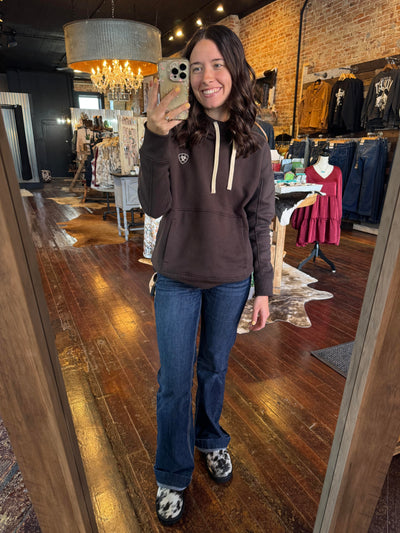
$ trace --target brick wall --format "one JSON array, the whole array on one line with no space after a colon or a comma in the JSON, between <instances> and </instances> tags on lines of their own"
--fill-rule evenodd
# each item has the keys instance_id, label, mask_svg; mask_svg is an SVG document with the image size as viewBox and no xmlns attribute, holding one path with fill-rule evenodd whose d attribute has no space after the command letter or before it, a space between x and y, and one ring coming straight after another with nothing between
<instances>
[{"instance_id":1,"label":"brick wall","mask_svg":"<svg viewBox=\"0 0 400 533\"><path fill-rule=\"evenodd\" d=\"M74 91L81 93L84 92L96 92L96 90L90 80L78 80L74 79L73 86L74 84Z\"/></svg>"},{"instance_id":2,"label":"brick wall","mask_svg":"<svg viewBox=\"0 0 400 533\"><path fill-rule=\"evenodd\" d=\"M308 72L317 72L400 54L400 0L309 0L304 13L300 77L301 84L302 65L309 64ZM300 12L305 0L277 0L271 4L240 20L240 37L244 46L247 59L255 70L257 77L262 77L265 70L278 67L275 101L278 116L278 123L275 127L275 133L289 132L292 124ZM300 87L298 97L302 96Z\"/></svg>"}]
</instances>

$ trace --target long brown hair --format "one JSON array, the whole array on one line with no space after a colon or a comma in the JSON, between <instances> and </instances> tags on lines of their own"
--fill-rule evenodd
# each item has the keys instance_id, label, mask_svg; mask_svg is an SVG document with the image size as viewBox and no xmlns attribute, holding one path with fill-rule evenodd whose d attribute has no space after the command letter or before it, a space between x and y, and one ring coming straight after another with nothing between
<instances>
[{"instance_id":1,"label":"long brown hair","mask_svg":"<svg viewBox=\"0 0 400 533\"><path fill-rule=\"evenodd\" d=\"M182 55L189 60L194 47L201 39L208 39L213 41L221 53L232 79L232 86L230 94L226 103L230 117L227 123L237 146L238 156L246 156L256 151L260 145L258 137L252 131L257 112L254 96L255 75L254 71L245 58L244 50L241 41L232 30L222 25L212 25L206 28L199 29L193 36L187 45ZM174 135L180 144L190 145L199 143L207 134L210 123L204 110L195 97L190 87L189 100L191 105L189 118L178 126L174 131Z\"/></svg>"}]
</instances>

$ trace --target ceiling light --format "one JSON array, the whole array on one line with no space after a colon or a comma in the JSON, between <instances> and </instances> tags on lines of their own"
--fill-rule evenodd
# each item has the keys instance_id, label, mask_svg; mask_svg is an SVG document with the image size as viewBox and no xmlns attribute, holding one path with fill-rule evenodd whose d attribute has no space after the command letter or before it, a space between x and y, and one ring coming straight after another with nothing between
<instances>
[{"instance_id":1,"label":"ceiling light","mask_svg":"<svg viewBox=\"0 0 400 533\"><path fill-rule=\"evenodd\" d=\"M222 4L219 4L216 9L218 12L224 12L224 8Z\"/></svg>"},{"instance_id":2,"label":"ceiling light","mask_svg":"<svg viewBox=\"0 0 400 533\"><path fill-rule=\"evenodd\" d=\"M67 63L70 68L91 74L91 78L97 89L105 94L109 94L110 99L119 100L125 100L132 90L137 91L142 84L143 77L157 73L157 64L161 57L161 44L160 31L151 25L128 20L110 18L112 19L91 19L74 21L64 25L64 31Z\"/></svg>"},{"instance_id":3,"label":"ceiling light","mask_svg":"<svg viewBox=\"0 0 400 533\"><path fill-rule=\"evenodd\" d=\"M203 25L202 19L200 18L199 17L196 21L196 25L200 27Z\"/></svg>"},{"instance_id":4,"label":"ceiling light","mask_svg":"<svg viewBox=\"0 0 400 533\"><path fill-rule=\"evenodd\" d=\"M174 36L171 34L168 39L169 41L173 41L174 40Z\"/></svg>"},{"instance_id":5,"label":"ceiling light","mask_svg":"<svg viewBox=\"0 0 400 533\"><path fill-rule=\"evenodd\" d=\"M1 23L4 22L4 17L3 13L0 13L0 21Z\"/></svg>"},{"instance_id":6,"label":"ceiling light","mask_svg":"<svg viewBox=\"0 0 400 533\"><path fill-rule=\"evenodd\" d=\"M176 36L179 37L183 37L184 34L183 33L182 29L178 29L175 33Z\"/></svg>"}]
</instances>

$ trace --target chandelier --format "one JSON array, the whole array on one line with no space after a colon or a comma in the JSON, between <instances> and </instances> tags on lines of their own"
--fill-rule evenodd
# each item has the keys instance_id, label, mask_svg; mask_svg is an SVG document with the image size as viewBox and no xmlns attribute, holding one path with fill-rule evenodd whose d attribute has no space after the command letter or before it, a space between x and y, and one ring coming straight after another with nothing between
<instances>
[{"instance_id":1,"label":"chandelier","mask_svg":"<svg viewBox=\"0 0 400 533\"><path fill-rule=\"evenodd\" d=\"M108 95L111 100L128 100L132 91L137 92L142 85L143 77L157 73L157 64L161 57L161 44L160 31L151 25L123 19L114 19L114 0L112 0L112 19L90 19L74 21L64 25L64 31L67 63L70 68L84 72L89 73L92 81L98 91Z\"/></svg>"},{"instance_id":2,"label":"chandelier","mask_svg":"<svg viewBox=\"0 0 400 533\"><path fill-rule=\"evenodd\" d=\"M141 86L143 81L143 76L139 67L136 75L127 60L123 66L118 59L113 59L109 64L105 59L101 69L98 65L96 69L92 68L91 80L98 91L108 95L110 100L123 100L128 98L132 91L137 92Z\"/></svg>"}]
</instances>

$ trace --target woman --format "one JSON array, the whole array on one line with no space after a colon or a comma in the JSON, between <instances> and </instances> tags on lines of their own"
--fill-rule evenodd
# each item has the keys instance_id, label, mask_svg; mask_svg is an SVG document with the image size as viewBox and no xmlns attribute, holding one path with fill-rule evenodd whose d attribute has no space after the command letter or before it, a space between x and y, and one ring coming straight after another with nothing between
<instances>
[{"instance_id":1,"label":"woman","mask_svg":"<svg viewBox=\"0 0 400 533\"><path fill-rule=\"evenodd\" d=\"M216 25L198 31L187 46L184 55L190 62L190 117L184 121L174 120L189 104L174 108L174 90L157 103L158 82L154 82L149 97L146 132L141 150L141 170L139 180L139 196L144 212L155 218L162 216L152 260L156 272L155 313L160 362L158 378L157 411L158 434L155 472L158 488L156 502L157 516L163 524L173 524L181 518L184 502L184 489L189 485L194 467L194 446L202 453L209 473L216 482L223 483L232 479L232 466L227 447L231 439L220 423L229 353L235 341L237 326L249 292L251 275L254 271L255 293L252 327L254 331L264 328L268 315L268 296L272 294L273 271L270 262L270 241L269 226L274 213L274 185L269 148L263 136L254 126L257 109L253 97L254 73L245 58L241 42L233 32L224 26ZM193 423L191 388L196 357L196 337L201 318L201 329L197 360L197 376L196 415Z\"/></svg>"}]
</instances>

